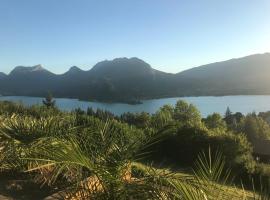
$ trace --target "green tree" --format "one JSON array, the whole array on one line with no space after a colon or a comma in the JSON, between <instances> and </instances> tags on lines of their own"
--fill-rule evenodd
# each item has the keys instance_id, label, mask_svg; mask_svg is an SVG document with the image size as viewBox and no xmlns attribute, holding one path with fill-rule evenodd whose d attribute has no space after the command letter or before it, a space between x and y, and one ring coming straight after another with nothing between
<instances>
[{"instance_id":1,"label":"green tree","mask_svg":"<svg viewBox=\"0 0 270 200\"><path fill-rule=\"evenodd\" d=\"M152 126L158 129L160 129L165 126L169 124L169 123L173 121L173 107L169 105L165 105L159 109L156 113L152 115L151 122Z\"/></svg>"},{"instance_id":2,"label":"green tree","mask_svg":"<svg viewBox=\"0 0 270 200\"><path fill-rule=\"evenodd\" d=\"M169 105L165 105L160 108L161 113L162 112L165 112L171 115L171 118L173 116L174 108L173 106L168 104Z\"/></svg>"},{"instance_id":3,"label":"green tree","mask_svg":"<svg viewBox=\"0 0 270 200\"><path fill-rule=\"evenodd\" d=\"M181 122L184 125L192 125L190 126L199 125L201 122L201 115L199 110L192 104L187 103L186 101L180 100L176 103L174 111L174 119Z\"/></svg>"},{"instance_id":4,"label":"green tree","mask_svg":"<svg viewBox=\"0 0 270 200\"><path fill-rule=\"evenodd\" d=\"M43 99L43 104L49 108L53 108L54 107L56 102L53 98L52 94L49 92L48 93L44 100Z\"/></svg>"},{"instance_id":5,"label":"green tree","mask_svg":"<svg viewBox=\"0 0 270 200\"><path fill-rule=\"evenodd\" d=\"M251 141L255 139L270 139L270 128L269 124L260 117L259 117L251 114L247 115L244 121L244 125L243 129L249 140Z\"/></svg>"},{"instance_id":6,"label":"green tree","mask_svg":"<svg viewBox=\"0 0 270 200\"><path fill-rule=\"evenodd\" d=\"M225 114L225 118L226 118L232 115L232 113L229 107L227 107Z\"/></svg>"},{"instance_id":7,"label":"green tree","mask_svg":"<svg viewBox=\"0 0 270 200\"><path fill-rule=\"evenodd\" d=\"M240 134L235 134L222 129L209 130L201 126L202 127L181 127L174 133L169 135L163 140L159 143L153 146L151 150L153 152L153 160L158 163L163 162L171 166L175 165L176 166L187 167L193 164L194 161L199 152L205 149L207 149L210 145L212 150L222 150L226 158L227 166L231 166L235 172L240 174L247 172L254 172L255 163L252 154L252 147L245 136L246 135Z\"/></svg>"},{"instance_id":8,"label":"green tree","mask_svg":"<svg viewBox=\"0 0 270 200\"><path fill-rule=\"evenodd\" d=\"M227 125L226 127L226 123L223 119L221 115L217 113L213 113L212 115L208 115L206 119L205 118L204 122L207 128L211 129L218 128L226 129Z\"/></svg>"},{"instance_id":9,"label":"green tree","mask_svg":"<svg viewBox=\"0 0 270 200\"><path fill-rule=\"evenodd\" d=\"M226 110L224 119L229 128L233 129L234 130L237 126L237 122L238 124L237 120L239 113L236 114L238 115L234 115L231 111L229 107L227 107L227 110Z\"/></svg>"},{"instance_id":10,"label":"green tree","mask_svg":"<svg viewBox=\"0 0 270 200\"><path fill-rule=\"evenodd\" d=\"M125 113L120 116L120 120L123 122L125 122L131 125L134 125L139 128L146 128L150 125L151 121L151 117L149 113L144 112L138 113L132 113L126 112L128 113Z\"/></svg>"}]
</instances>

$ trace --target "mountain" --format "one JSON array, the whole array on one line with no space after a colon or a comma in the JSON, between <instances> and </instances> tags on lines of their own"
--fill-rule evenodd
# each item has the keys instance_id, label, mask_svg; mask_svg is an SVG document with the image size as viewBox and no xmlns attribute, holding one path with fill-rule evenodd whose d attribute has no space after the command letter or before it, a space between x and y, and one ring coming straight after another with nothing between
<instances>
[{"instance_id":1,"label":"mountain","mask_svg":"<svg viewBox=\"0 0 270 200\"><path fill-rule=\"evenodd\" d=\"M0 72L0 80L4 79L7 75L4 73Z\"/></svg>"},{"instance_id":2,"label":"mountain","mask_svg":"<svg viewBox=\"0 0 270 200\"><path fill-rule=\"evenodd\" d=\"M178 84L183 85L179 87L177 92L181 95L230 95L261 94L270 94L270 87L269 89L270 81L270 56L269 52L264 54L257 54L241 58L224 61L205 65L187 70L177 74L176 75L178 82Z\"/></svg>"},{"instance_id":3,"label":"mountain","mask_svg":"<svg viewBox=\"0 0 270 200\"><path fill-rule=\"evenodd\" d=\"M151 76L155 73L156 70L152 69L150 65L145 62L144 61L137 58L129 58L131 59L125 58L117 58L111 61L103 61L96 64L91 70L92 75L98 78L103 77L101 78L118 79L124 79L134 77L134 78L138 77Z\"/></svg>"},{"instance_id":4,"label":"mountain","mask_svg":"<svg viewBox=\"0 0 270 200\"><path fill-rule=\"evenodd\" d=\"M58 80L58 84L63 85L64 88L66 85L75 84L80 84L82 82L87 81L88 75L88 73L87 72L82 70L76 66L72 66L68 71L63 74L57 76Z\"/></svg>"},{"instance_id":5,"label":"mountain","mask_svg":"<svg viewBox=\"0 0 270 200\"><path fill-rule=\"evenodd\" d=\"M144 61L137 58L119 58L109 61L108 60L97 63L93 68L87 71L84 71L75 66L71 67L66 73L58 75L52 73L45 69L40 65L38 65L31 67L18 66L13 70L11 72L0 85L0 94L7 95L45 96L48 91L52 92L57 97L65 97L92 100L114 102L127 102L132 103L136 102L140 99L158 97L167 93L167 85L171 82L170 78L172 74L165 73L154 69ZM159 85L159 87L154 86Z\"/></svg>"},{"instance_id":6,"label":"mountain","mask_svg":"<svg viewBox=\"0 0 270 200\"><path fill-rule=\"evenodd\" d=\"M51 91L55 97L63 97L112 102L122 102L135 103L142 99L183 96L231 95L260 94L270 94L270 53L258 54L240 58L205 65L197 67L175 74L165 73L152 68L149 64L138 58L117 58L113 60L106 60L98 63L90 70L84 71L75 66L71 67L66 73L57 75L45 69L40 65L29 67L18 66L7 75L0 73L0 94L11 95L45 96L48 91Z\"/></svg>"},{"instance_id":7,"label":"mountain","mask_svg":"<svg viewBox=\"0 0 270 200\"><path fill-rule=\"evenodd\" d=\"M17 76L15 75L25 75L31 73L47 73L49 72L45 69L39 64L40 65L38 65L31 67L18 66L13 69L10 73L11 77L13 75Z\"/></svg>"},{"instance_id":8,"label":"mountain","mask_svg":"<svg viewBox=\"0 0 270 200\"><path fill-rule=\"evenodd\" d=\"M88 85L90 81L88 72L82 70L76 66L72 66L68 71L63 74L57 75L54 81L54 85L53 86L50 90L54 95L57 94L57 96L61 97L65 97L83 99L90 99L89 95L88 94L89 92L85 86L86 85Z\"/></svg>"},{"instance_id":9,"label":"mountain","mask_svg":"<svg viewBox=\"0 0 270 200\"><path fill-rule=\"evenodd\" d=\"M1 93L2 89L1 88L4 86L5 80L7 76L5 73L0 72L0 96L3 95Z\"/></svg>"},{"instance_id":10,"label":"mountain","mask_svg":"<svg viewBox=\"0 0 270 200\"><path fill-rule=\"evenodd\" d=\"M85 72L76 66L73 66L71 67L70 68L67 72L62 75L66 76L71 76L83 73Z\"/></svg>"},{"instance_id":11,"label":"mountain","mask_svg":"<svg viewBox=\"0 0 270 200\"><path fill-rule=\"evenodd\" d=\"M158 97L164 93L165 94L168 88L166 87L170 81L169 77L171 76L170 74L153 69L150 65L143 61L137 58L118 58L111 61L104 61L97 64L90 70L91 84L93 86L92 91L94 91L93 95L98 99L103 98L108 95L114 100L117 101L121 99L131 99L135 100L137 99Z\"/></svg>"},{"instance_id":12,"label":"mountain","mask_svg":"<svg viewBox=\"0 0 270 200\"><path fill-rule=\"evenodd\" d=\"M56 75L43 68L41 65L35 65L37 66L29 67L19 66L14 68L1 84L0 89L0 93L4 95L15 95L36 96L43 96L48 90L49 89L53 87L55 83L55 79Z\"/></svg>"},{"instance_id":13,"label":"mountain","mask_svg":"<svg viewBox=\"0 0 270 200\"><path fill-rule=\"evenodd\" d=\"M170 79L162 80L169 75L168 74L154 69L144 61L137 58L119 58L109 61L108 60L97 63L90 71L81 71L74 67L72 71L76 71L76 79L73 75L68 78L66 73L62 75L62 86L55 92L63 97L67 93L73 97L78 97L82 99L87 99L112 102L127 102L132 103L136 102L140 99L146 98L159 97L161 92L166 93L166 81L170 83ZM159 88L155 88L155 85L163 85ZM67 91L66 83L68 84L69 91ZM66 80L65 84L63 84L63 80ZM68 74L71 75L70 69Z\"/></svg>"}]
</instances>

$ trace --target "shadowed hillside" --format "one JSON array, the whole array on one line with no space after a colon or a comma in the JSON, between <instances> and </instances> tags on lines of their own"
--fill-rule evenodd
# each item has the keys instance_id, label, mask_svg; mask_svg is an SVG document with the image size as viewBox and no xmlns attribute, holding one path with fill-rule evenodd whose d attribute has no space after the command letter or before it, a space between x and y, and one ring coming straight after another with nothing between
<instances>
[{"instance_id":1,"label":"shadowed hillside","mask_svg":"<svg viewBox=\"0 0 270 200\"><path fill-rule=\"evenodd\" d=\"M3 95L15 95L44 96L49 90L57 97L69 97L90 100L94 100L112 102L122 102L135 103L143 99L183 96L235 95L247 95L270 94L270 90L268 86L270 82L269 74L270 70L270 53L258 54L245 57L201 66L175 74L166 73L154 69L147 63L137 58L117 58L110 61L106 60L98 63L89 71L84 71L75 66L65 73L60 75L53 74L39 65L31 67L17 67L8 75L0 73L0 93Z\"/></svg>"},{"instance_id":2,"label":"shadowed hillside","mask_svg":"<svg viewBox=\"0 0 270 200\"><path fill-rule=\"evenodd\" d=\"M245 57L237 59L232 59L227 61L214 63L194 68L181 72L176 75L178 80L180 84L180 88L178 88L178 93L181 95L227 95L256 94L269 94L270 92L269 86L270 82L270 53L264 54L258 54Z\"/></svg>"}]
</instances>

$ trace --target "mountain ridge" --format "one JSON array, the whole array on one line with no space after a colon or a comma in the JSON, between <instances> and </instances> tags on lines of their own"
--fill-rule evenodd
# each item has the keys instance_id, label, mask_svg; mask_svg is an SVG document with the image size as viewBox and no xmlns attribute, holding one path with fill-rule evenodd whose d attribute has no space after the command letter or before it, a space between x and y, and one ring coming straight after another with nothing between
<instances>
[{"instance_id":1,"label":"mountain ridge","mask_svg":"<svg viewBox=\"0 0 270 200\"><path fill-rule=\"evenodd\" d=\"M136 57L130 58L123 57L99 62L90 69L85 71L75 66L71 67L67 72L59 75L51 72L39 65L28 67L19 66L15 68L7 75L0 73L0 94L7 95L45 96L48 91L51 91L55 97L68 97L89 100L112 102L126 102L130 103L145 99L182 96L205 96L228 95L263 94L270 94L270 88L267 87L270 85L270 53L257 54L204 65L186 70L175 74L163 72L152 68L151 65Z\"/></svg>"},{"instance_id":2,"label":"mountain ridge","mask_svg":"<svg viewBox=\"0 0 270 200\"><path fill-rule=\"evenodd\" d=\"M13 69L9 74L10 75L16 73L22 73L37 72L42 72L46 71L50 72L44 68L39 64L38 65L30 66L31 67L27 66L29 67L23 66L18 66Z\"/></svg>"},{"instance_id":3,"label":"mountain ridge","mask_svg":"<svg viewBox=\"0 0 270 200\"><path fill-rule=\"evenodd\" d=\"M31 66L20 66L20 65L13 68L9 73L5 73L0 71L0 74L4 74L7 75L11 73L15 68L20 67L27 68L31 68L35 67L40 66L45 70L56 75L62 75L68 72L74 68L75 68L84 72L90 71L98 64L104 62L109 62L120 59L137 59L142 61L146 63L146 62L136 57L129 57L131 58L123 57L118 57L120 58L115 58L111 60L107 60L107 59L96 63L93 67L86 70L84 70L77 66L72 66L66 71L62 73L58 74L51 71L45 68L40 64L35 65ZM173 73L171 72L167 72L156 69L155 70L169 74L178 74L194 69L210 65L226 62L236 60L243 59L255 56L262 56L267 55L265 56L270 56L270 52L266 52L264 53L252 54L250 55L239 57L229 59L215 62L204 64L186 69L185 70ZM149 66L150 64L147 63Z\"/></svg>"}]
</instances>

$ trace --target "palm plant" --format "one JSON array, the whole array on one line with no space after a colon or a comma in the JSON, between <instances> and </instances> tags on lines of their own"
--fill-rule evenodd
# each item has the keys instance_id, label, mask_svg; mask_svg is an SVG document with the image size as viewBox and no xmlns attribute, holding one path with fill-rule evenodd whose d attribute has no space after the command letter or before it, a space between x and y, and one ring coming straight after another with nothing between
<instances>
[{"instance_id":1,"label":"palm plant","mask_svg":"<svg viewBox=\"0 0 270 200\"><path fill-rule=\"evenodd\" d=\"M191 200L226 199L248 199L252 196L247 192L238 190L224 185L228 183L230 173L224 169L225 165L224 159L221 153L211 154L210 148L207 153L201 153L196 161L193 175L178 173L174 173L167 169L158 169L150 165L145 165L138 162L144 155L148 145L157 142L156 138L144 136L138 133L135 138L127 128L122 131L117 122L111 121L104 123L88 118L81 121L79 127L74 127L77 123L73 115L67 116L63 119L58 117L40 118L27 117L15 115L6 119L1 119L0 127L1 153L4 157L1 163L2 168L9 169L14 169L27 172L35 175L35 180L47 185L57 185L61 190L62 198L67 199L183 199ZM160 131L166 133L170 130L169 126ZM261 198L265 196L255 193L254 198Z\"/></svg>"},{"instance_id":2,"label":"palm plant","mask_svg":"<svg viewBox=\"0 0 270 200\"><path fill-rule=\"evenodd\" d=\"M178 173L173 173L169 170L165 169L158 169L152 166L141 164L137 162L142 155L141 153L147 144L149 144L149 139L142 138L132 142L128 142L126 136L118 133L111 122L107 122L104 126L94 131L79 136L75 135L71 135L67 138L53 137L48 137L37 140L33 145L27 156L28 166L28 171L48 171L43 179L44 183L53 184L61 179L60 184L63 188L63 198L68 199L193 199L231 199L232 197L236 199L244 199L243 193L238 194L228 193L229 187L225 187L216 183L220 182L223 184L227 183L229 172L224 172L224 159L220 153L215 154L213 159L209 149L208 158L205 153L200 155L194 169L194 175L190 175Z\"/></svg>"},{"instance_id":3,"label":"palm plant","mask_svg":"<svg viewBox=\"0 0 270 200\"><path fill-rule=\"evenodd\" d=\"M14 114L12 116L1 119L0 128L0 151L2 156L0 168L3 170L15 170L19 170L26 166L26 162L22 158L26 156L27 152L34 148L32 144L42 138L50 136L54 136L58 135L63 137L64 135L72 129L72 119L59 117L57 116L37 119L29 116L22 116Z\"/></svg>"},{"instance_id":4,"label":"palm plant","mask_svg":"<svg viewBox=\"0 0 270 200\"><path fill-rule=\"evenodd\" d=\"M60 176L64 175L70 181L69 190L69 196L80 195L80 198L89 198L89 196L97 198L108 199L126 199L129 195L134 195L132 188L139 188L143 191L135 195L146 195L142 185L148 186L147 191L152 187L150 184L144 184L140 179L140 185L137 180L132 178L132 169L137 158L136 152L141 152L141 148L145 148L146 144L146 141L137 140L137 141L128 143L124 135L119 135L115 130L111 123L107 122L103 128L99 130L80 137L71 136L67 139L58 138L48 138L37 141L33 146L33 151L29 152L28 156L29 156L28 160L32 161L30 169L27 171L39 170L45 168L51 167L52 173L51 179L46 179L47 182L52 183ZM154 195L158 195L156 191L148 194ZM75 172L76 176L74 174L70 177L71 172ZM34 147L38 145L38 149ZM53 143L50 139L54 141Z\"/></svg>"}]
</instances>

